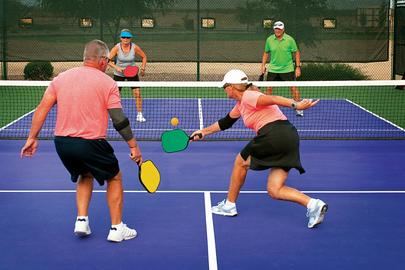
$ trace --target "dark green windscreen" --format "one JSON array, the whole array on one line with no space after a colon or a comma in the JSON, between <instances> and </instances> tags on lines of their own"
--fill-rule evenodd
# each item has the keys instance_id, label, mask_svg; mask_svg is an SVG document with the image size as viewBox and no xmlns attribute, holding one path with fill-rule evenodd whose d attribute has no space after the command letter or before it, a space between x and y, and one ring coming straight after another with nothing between
<instances>
[{"instance_id":1,"label":"dark green windscreen","mask_svg":"<svg viewBox=\"0 0 405 270\"><path fill-rule=\"evenodd\" d=\"M302 60L308 62L357 62L386 61L388 57L388 26L389 0L281 0L275 1L251 0L87 0L2 0L1 41L1 61L28 61L37 60L60 61L81 61L84 43L95 38L105 40L110 47L118 41L118 33L123 28L128 28L135 33L134 41L147 50L149 62L260 62L266 37L272 33L271 23L280 19L286 24L286 32L295 38L302 52Z\"/></svg>"}]
</instances>

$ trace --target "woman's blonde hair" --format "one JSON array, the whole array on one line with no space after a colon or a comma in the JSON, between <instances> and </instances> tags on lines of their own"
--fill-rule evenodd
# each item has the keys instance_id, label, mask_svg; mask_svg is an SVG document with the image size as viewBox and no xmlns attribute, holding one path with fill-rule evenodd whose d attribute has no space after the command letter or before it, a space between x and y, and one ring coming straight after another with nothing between
<instances>
[{"instance_id":1,"label":"woman's blonde hair","mask_svg":"<svg viewBox=\"0 0 405 270\"><path fill-rule=\"evenodd\" d=\"M241 84L232 84L234 88L238 89L237 90L242 92L246 90L250 85L251 84L245 83Z\"/></svg>"}]
</instances>

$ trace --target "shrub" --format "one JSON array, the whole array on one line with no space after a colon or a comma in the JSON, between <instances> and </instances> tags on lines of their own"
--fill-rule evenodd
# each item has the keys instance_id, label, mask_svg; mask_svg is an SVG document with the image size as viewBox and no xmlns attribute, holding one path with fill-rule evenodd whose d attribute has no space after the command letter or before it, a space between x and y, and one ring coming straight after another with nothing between
<instances>
[{"instance_id":1,"label":"shrub","mask_svg":"<svg viewBox=\"0 0 405 270\"><path fill-rule=\"evenodd\" d=\"M310 64L304 64L302 68L302 73L298 80L305 81L315 81L324 80L328 81L339 80L365 80L370 79L359 70L350 66L346 64Z\"/></svg>"},{"instance_id":2,"label":"shrub","mask_svg":"<svg viewBox=\"0 0 405 270\"><path fill-rule=\"evenodd\" d=\"M36 62L31 62L26 65L24 69L24 79L29 80L49 80L52 78L54 69L50 62L46 61L34 61Z\"/></svg>"}]
</instances>

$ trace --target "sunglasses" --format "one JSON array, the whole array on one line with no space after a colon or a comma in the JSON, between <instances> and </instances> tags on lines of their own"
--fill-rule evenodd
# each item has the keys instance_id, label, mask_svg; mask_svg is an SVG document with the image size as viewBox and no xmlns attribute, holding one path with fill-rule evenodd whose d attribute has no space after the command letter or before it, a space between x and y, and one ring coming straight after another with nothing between
<instances>
[{"instance_id":1,"label":"sunglasses","mask_svg":"<svg viewBox=\"0 0 405 270\"><path fill-rule=\"evenodd\" d=\"M131 39L131 37L120 37L123 39Z\"/></svg>"},{"instance_id":2,"label":"sunglasses","mask_svg":"<svg viewBox=\"0 0 405 270\"><path fill-rule=\"evenodd\" d=\"M103 56L100 58L108 60L107 61L108 64L111 60L110 61L109 57L106 56Z\"/></svg>"}]
</instances>

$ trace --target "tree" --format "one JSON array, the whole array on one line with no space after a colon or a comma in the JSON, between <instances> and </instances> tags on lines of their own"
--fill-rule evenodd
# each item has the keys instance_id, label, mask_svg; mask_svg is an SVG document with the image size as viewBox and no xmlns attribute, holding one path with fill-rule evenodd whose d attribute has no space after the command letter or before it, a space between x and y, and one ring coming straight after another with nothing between
<instances>
[{"instance_id":1,"label":"tree","mask_svg":"<svg viewBox=\"0 0 405 270\"><path fill-rule=\"evenodd\" d=\"M251 25L255 25L253 24L258 23L258 18L255 14L260 14L261 10L261 3L247 0L245 6L237 7L237 15L236 15L239 22L247 25L247 31L249 31L250 24Z\"/></svg>"},{"instance_id":2,"label":"tree","mask_svg":"<svg viewBox=\"0 0 405 270\"><path fill-rule=\"evenodd\" d=\"M2 24L4 23L3 18L5 19L6 26L8 29L17 27L19 19L25 17L28 13L29 15L30 7L23 5L21 2L13 0L2 0L4 1L0 1L0 6L1 10L0 13L1 17L0 22Z\"/></svg>"}]
</instances>

